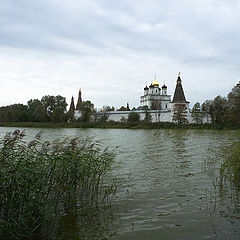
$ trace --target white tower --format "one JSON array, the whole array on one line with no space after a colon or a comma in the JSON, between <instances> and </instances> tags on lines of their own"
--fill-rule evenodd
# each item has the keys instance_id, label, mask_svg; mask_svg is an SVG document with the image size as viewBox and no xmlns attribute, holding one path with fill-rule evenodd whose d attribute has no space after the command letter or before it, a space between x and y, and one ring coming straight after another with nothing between
<instances>
[{"instance_id":1,"label":"white tower","mask_svg":"<svg viewBox=\"0 0 240 240\"><path fill-rule=\"evenodd\" d=\"M162 95L167 95L167 86L164 84L162 87Z\"/></svg>"},{"instance_id":2,"label":"white tower","mask_svg":"<svg viewBox=\"0 0 240 240\"><path fill-rule=\"evenodd\" d=\"M146 86L144 89L144 95L148 95L149 91L149 88Z\"/></svg>"}]
</instances>

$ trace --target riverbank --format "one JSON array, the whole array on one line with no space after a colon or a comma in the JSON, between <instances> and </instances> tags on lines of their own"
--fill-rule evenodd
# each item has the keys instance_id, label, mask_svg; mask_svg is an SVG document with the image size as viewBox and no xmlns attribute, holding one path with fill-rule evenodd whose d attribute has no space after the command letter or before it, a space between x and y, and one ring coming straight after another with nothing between
<instances>
[{"instance_id":1,"label":"riverbank","mask_svg":"<svg viewBox=\"0 0 240 240\"><path fill-rule=\"evenodd\" d=\"M121 122L115 122L112 121L108 122L68 122L70 123L64 122L57 123L49 122L18 122L0 123L0 126L5 127L22 127L45 128L107 128L128 129L196 129L219 130L240 130L240 125L215 124L180 124L165 122L146 123L146 122L135 123Z\"/></svg>"}]
</instances>

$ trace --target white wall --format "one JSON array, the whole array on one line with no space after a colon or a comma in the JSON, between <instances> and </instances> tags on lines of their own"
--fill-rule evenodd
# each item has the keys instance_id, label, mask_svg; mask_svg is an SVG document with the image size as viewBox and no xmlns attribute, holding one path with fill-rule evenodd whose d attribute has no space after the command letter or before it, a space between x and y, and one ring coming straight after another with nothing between
<instances>
[{"instance_id":1,"label":"white wall","mask_svg":"<svg viewBox=\"0 0 240 240\"><path fill-rule=\"evenodd\" d=\"M152 110L148 111L150 114L152 118L151 119L152 122L159 122L157 121L164 122L173 122L173 105L174 104L170 103L170 109L162 110L160 111L156 110ZM101 118L105 113L108 117L107 121L113 121L120 122L122 118L125 118L127 121L128 115L133 111L112 111L110 112L100 112L93 114L92 119L101 119ZM189 123L196 123L192 118L189 109L187 111L187 119ZM140 120L144 120L145 116L145 111L143 110L139 111L134 111L140 115ZM203 123L210 123L210 116L208 116L203 118Z\"/></svg>"},{"instance_id":2,"label":"white wall","mask_svg":"<svg viewBox=\"0 0 240 240\"><path fill-rule=\"evenodd\" d=\"M156 110L147 111L150 113L150 114L152 118L152 122L158 122L156 121L167 122L172 122L172 112L169 110L165 110L160 111ZM107 114L108 116L107 122L108 121L113 121L120 122L122 118L128 119L128 114L132 112L133 111L113 111L115 112L110 112L104 113L100 112L96 113L96 117L100 119L104 114ZM145 116L145 111L141 111L134 111L140 115L140 120L144 120ZM95 117L92 118L95 119Z\"/></svg>"}]
</instances>

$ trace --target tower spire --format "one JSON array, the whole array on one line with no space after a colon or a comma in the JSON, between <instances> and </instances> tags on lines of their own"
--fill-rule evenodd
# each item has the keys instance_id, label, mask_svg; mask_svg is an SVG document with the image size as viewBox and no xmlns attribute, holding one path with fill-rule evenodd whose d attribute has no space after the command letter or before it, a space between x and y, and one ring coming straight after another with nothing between
<instances>
[{"instance_id":1,"label":"tower spire","mask_svg":"<svg viewBox=\"0 0 240 240\"><path fill-rule=\"evenodd\" d=\"M81 109L82 101L81 93L81 89L80 87L79 91L77 105L76 106L76 110L80 110Z\"/></svg>"},{"instance_id":2,"label":"tower spire","mask_svg":"<svg viewBox=\"0 0 240 240\"><path fill-rule=\"evenodd\" d=\"M127 110L130 111L129 104L127 101Z\"/></svg>"},{"instance_id":3,"label":"tower spire","mask_svg":"<svg viewBox=\"0 0 240 240\"><path fill-rule=\"evenodd\" d=\"M181 76L180 78L181 72L179 72L178 75L177 82L180 81L181 83Z\"/></svg>"},{"instance_id":4,"label":"tower spire","mask_svg":"<svg viewBox=\"0 0 240 240\"><path fill-rule=\"evenodd\" d=\"M71 102L70 106L69 111L74 111L75 109L74 99L72 95Z\"/></svg>"},{"instance_id":5,"label":"tower spire","mask_svg":"<svg viewBox=\"0 0 240 240\"><path fill-rule=\"evenodd\" d=\"M176 103L190 103L186 101L185 95L183 89L181 81L182 83L182 81L180 77L180 73L181 75L180 71L178 74L177 82L174 94L173 101L171 102Z\"/></svg>"}]
</instances>

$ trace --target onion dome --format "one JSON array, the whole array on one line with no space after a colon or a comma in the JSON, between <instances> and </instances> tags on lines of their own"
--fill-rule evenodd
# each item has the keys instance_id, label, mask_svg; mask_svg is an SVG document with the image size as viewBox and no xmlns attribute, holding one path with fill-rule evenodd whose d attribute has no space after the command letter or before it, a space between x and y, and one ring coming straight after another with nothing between
<instances>
[{"instance_id":1,"label":"onion dome","mask_svg":"<svg viewBox=\"0 0 240 240\"><path fill-rule=\"evenodd\" d=\"M149 88L154 88L154 86L151 82L151 86L150 84Z\"/></svg>"},{"instance_id":2,"label":"onion dome","mask_svg":"<svg viewBox=\"0 0 240 240\"><path fill-rule=\"evenodd\" d=\"M152 84L157 87L159 86L159 84L156 80L156 77L154 81Z\"/></svg>"},{"instance_id":3,"label":"onion dome","mask_svg":"<svg viewBox=\"0 0 240 240\"><path fill-rule=\"evenodd\" d=\"M166 87L165 83L162 87L162 89L167 89L167 85Z\"/></svg>"},{"instance_id":4,"label":"onion dome","mask_svg":"<svg viewBox=\"0 0 240 240\"><path fill-rule=\"evenodd\" d=\"M149 88L147 86L143 89L145 90L148 90Z\"/></svg>"}]
</instances>

